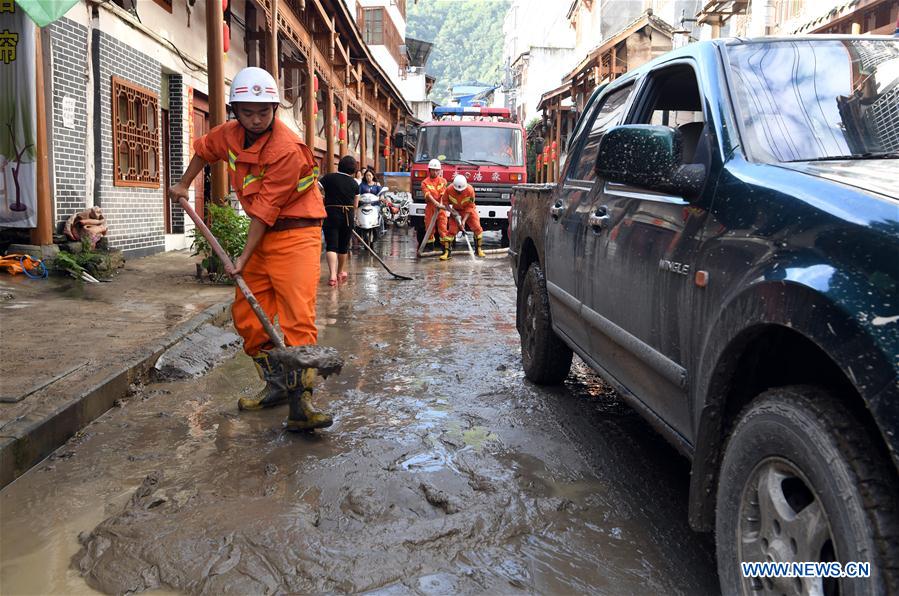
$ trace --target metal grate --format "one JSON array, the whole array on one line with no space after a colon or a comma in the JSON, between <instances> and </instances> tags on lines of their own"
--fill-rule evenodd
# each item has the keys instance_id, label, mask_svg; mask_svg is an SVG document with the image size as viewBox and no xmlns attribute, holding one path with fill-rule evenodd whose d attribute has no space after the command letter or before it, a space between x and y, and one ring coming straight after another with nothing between
<instances>
[{"instance_id":1,"label":"metal grate","mask_svg":"<svg viewBox=\"0 0 899 596\"><path fill-rule=\"evenodd\" d=\"M159 188L160 184L159 162L160 158L160 124L158 95L147 89L138 86L118 77L112 76L112 102L114 174L114 186Z\"/></svg>"},{"instance_id":2,"label":"metal grate","mask_svg":"<svg viewBox=\"0 0 899 596\"><path fill-rule=\"evenodd\" d=\"M880 142L883 151L899 151L899 87L895 87L890 91L886 93L870 106L866 114L873 129L876 133Z\"/></svg>"}]
</instances>

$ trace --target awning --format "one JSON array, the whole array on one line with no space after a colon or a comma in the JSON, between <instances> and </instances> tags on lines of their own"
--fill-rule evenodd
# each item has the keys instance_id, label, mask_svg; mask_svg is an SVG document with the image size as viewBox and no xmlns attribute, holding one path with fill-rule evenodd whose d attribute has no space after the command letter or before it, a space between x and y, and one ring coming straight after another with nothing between
<instances>
[{"instance_id":1,"label":"awning","mask_svg":"<svg viewBox=\"0 0 899 596\"><path fill-rule=\"evenodd\" d=\"M415 67L425 67L426 64L433 47L433 43L407 37L405 40L406 50L409 61L409 65Z\"/></svg>"}]
</instances>

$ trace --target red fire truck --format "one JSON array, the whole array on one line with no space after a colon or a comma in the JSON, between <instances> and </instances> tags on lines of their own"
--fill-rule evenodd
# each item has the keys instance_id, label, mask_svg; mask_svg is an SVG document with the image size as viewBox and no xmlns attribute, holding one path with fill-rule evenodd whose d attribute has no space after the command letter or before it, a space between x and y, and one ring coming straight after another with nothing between
<instances>
[{"instance_id":1,"label":"red fire truck","mask_svg":"<svg viewBox=\"0 0 899 596\"><path fill-rule=\"evenodd\" d=\"M457 107L439 107L434 109L434 119L420 126L412 172L413 203L411 211L412 226L416 227L419 243L423 238L428 222L424 222L425 202L420 183L428 174L428 162L435 158L441 160L444 178L451 183L455 174L464 174L476 192L476 202L482 226L485 230L499 230L502 234L502 246L508 246L508 214L511 206L512 186L527 182L526 163L526 137L524 127L510 119L510 110L501 108Z\"/></svg>"}]
</instances>

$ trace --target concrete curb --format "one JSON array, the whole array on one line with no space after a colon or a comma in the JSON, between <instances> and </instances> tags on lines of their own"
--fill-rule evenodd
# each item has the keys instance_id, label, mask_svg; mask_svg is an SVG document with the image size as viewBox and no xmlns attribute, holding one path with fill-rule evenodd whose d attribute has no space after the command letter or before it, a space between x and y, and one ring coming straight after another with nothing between
<instances>
[{"instance_id":1,"label":"concrete curb","mask_svg":"<svg viewBox=\"0 0 899 596\"><path fill-rule=\"evenodd\" d=\"M42 460L114 405L115 401L126 396L131 384L143 378L153 366L162 353L205 324L222 325L230 319L230 300L213 305L176 327L161 339L146 346L136 355L122 362L117 369L96 381L55 408L49 415L29 416L10 422L0 433L0 489L6 486Z\"/></svg>"}]
</instances>

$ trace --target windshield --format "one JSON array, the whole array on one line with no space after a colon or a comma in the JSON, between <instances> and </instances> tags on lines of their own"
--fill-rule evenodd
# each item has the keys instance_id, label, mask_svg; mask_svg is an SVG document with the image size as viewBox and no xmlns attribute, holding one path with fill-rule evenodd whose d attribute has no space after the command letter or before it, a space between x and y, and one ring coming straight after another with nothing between
<instances>
[{"instance_id":1,"label":"windshield","mask_svg":"<svg viewBox=\"0 0 899 596\"><path fill-rule=\"evenodd\" d=\"M416 162L426 162L434 158L450 163L458 163L471 162L476 165L493 164L507 166L523 166L521 130L514 128L474 126L432 126L421 128L417 149Z\"/></svg>"},{"instance_id":2,"label":"windshield","mask_svg":"<svg viewBox=\"0 0 899 596\"><path fill-rule=\"evenodd\" d=\"M899 41L853 39L849 40L823 40L777 41L728 46L727 53L734 75L734 94L742 127L743 141L754 158L766 162L783 162L877 156L899 151Z\"/></svg>"}]
</instances>

